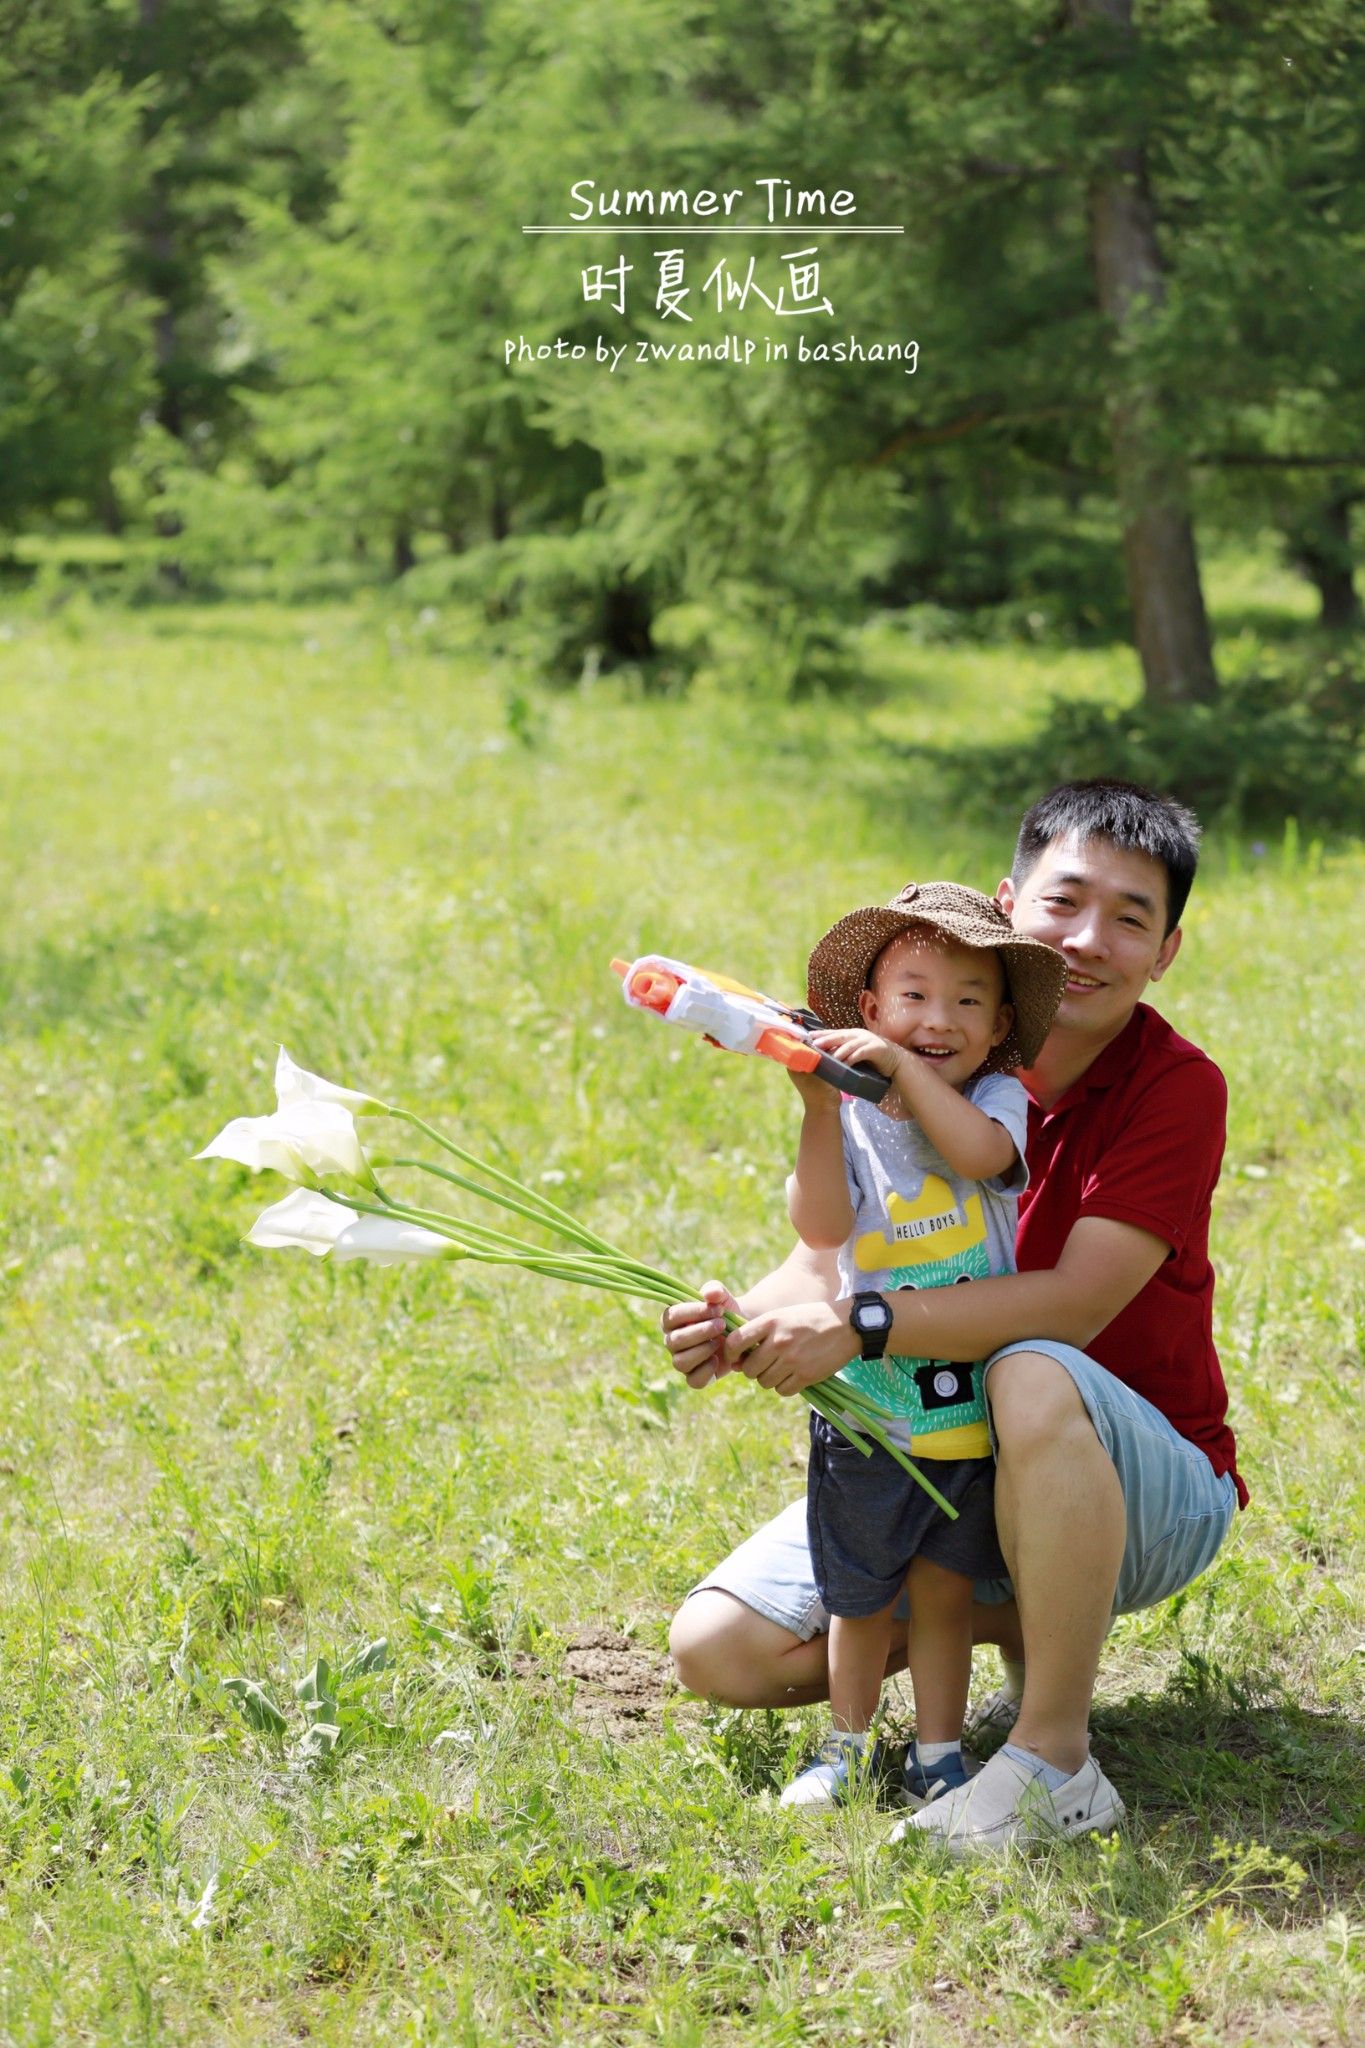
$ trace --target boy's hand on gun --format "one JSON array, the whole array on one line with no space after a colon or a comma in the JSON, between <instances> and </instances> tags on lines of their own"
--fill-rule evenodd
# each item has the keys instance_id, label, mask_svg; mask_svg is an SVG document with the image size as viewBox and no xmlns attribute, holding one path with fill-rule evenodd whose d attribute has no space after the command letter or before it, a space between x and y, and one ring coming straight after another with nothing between
<instances>
[{"instance_id":1,"label":"boy's hand on gun","mask_svg":"<svg viewBox=\"0 0 1365 2048\"><path fill-rule=\"evenodd\" d=\"M869 1066L894 1081L906 1055L903 1049L876 1034L864 1029L814 1031L809 1038L812 1046L848 1065ZM841 1099L840 1089L812 1074L789 1070L791 1079L807 1108L837 1108Z\"/></svg>"},{"instance_id":2,"label":"boy's hand on gun","mask_svg":"<svg viewBox=\"0 0 1365 2048\"><path fill-rule=\"evenodd\" d=\"M905 1049L866 1029L820 1031L811 1035L811 1042L816 1048L849 1065L866 1065L893 1079L908 1056Z\"/></svg>"}]
</instances>

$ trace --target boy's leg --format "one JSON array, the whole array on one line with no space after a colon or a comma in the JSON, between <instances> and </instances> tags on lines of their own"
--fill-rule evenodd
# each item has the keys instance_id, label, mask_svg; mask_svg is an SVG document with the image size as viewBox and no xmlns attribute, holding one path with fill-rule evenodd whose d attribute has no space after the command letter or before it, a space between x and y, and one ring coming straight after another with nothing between
<instances>
[{"instance_id":1,"label":"boy's leg","mask_svg":"<svg viewBox=\"0 0 1365 2048\"><path fill-rule=\"evenodd\" d=\"M921 1556L912 1561L907 1577L910 1606L908 1661L914 1691L916 1739L918 1743L957 1743L961 1736L969 1689L972 1641L972 1581Z\"/></svg>"},{"instance_id":2,"label":"boy's leg","mask_svg":"<svg viewBox=\"0 0 1365 2048\"><path fill-rule=\"evenodd\" d=\"M694 1693L734 1707L784 1709L828 1698L828 1615L819 1599L809 1548L805 1500L796 1501L738 1546L687 1598L673 1618L669 1646L679 1684ZM975 1642L999 1645L1008 1657L1021 1656L1017 1610L1012 1598L991 1604L975 1603L971 1612ZM884 1677L906 1668L906 1645L903 1631L893 1632Z\"/></svg>"},{"instance_id":3,"label":"boy's leg","mask_svg":"<svg viewBox=\"0 0 1365 2048\"><path fill-rule=\"evenodd\" d=\"M691 1594L677 1611L670 1628L669 1647L678 1683L690 1692L733 1707L782 1709L817 1703L829 1698L828 1621L822 1618L819 1632L807 1639L749 1603L744 1590L728 1591L707 1583ZM1012 1599L995 1603L974 1602L970 1611L974 1644L998 1647L1007 1658L1023 1659L1017 1607ZM907 1644L902 1630L892 1634L883 1675L887 1679L907 1668ZM771 1588L758 1586L754 1596L766 1600Z\"/></svg>"},{"instance_id":4,"label":"boy's leg","mask_svg":"<svg viewBox=\"0 0 1365 2048\"><path fill-rule=\"evenodd\" d=\"M834 1730L862 1735L870 1728L879 1702L892 1629L895 1601L869 1617L834 1616L829 1630L829 1690Z\"/></svg>"}]
</instances>

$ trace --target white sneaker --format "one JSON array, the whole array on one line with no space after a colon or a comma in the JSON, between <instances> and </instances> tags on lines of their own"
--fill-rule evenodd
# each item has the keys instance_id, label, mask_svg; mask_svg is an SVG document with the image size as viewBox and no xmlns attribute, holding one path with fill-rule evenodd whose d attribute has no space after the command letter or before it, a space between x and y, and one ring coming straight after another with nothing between
<instances>
[{"instance_id":1,"label":"white sneaker","mask_svg":"<svg viewBox=\"0 0 1365 2048\"><path fill-rule=\"evenodd\" d=\"M952 1855L960 1857L1004 1852L1008 1847L1042 1842L1059 1837L1113 1832L1125 1816L1123 1803L1092 1757L1056 1790L1001 1750L966 1785L934 1801L898 1822L888 1839L896 1841L921 1835L941 1841Z\"/></svg>"},{"instance_id":2,"label":"white sneaker","mask_svg":"<svg viewBox=\"0 0 1365 2048\"><path fill-rule=\"evenodd\" d=\"M978 1740L985 1735L1008 1736L1018 1718L1022 1703L1021 1699L1002 1687L987 1695L974 1710L969 1711L964 1724L963 1741Z\"/></svg>"}]
</instances>

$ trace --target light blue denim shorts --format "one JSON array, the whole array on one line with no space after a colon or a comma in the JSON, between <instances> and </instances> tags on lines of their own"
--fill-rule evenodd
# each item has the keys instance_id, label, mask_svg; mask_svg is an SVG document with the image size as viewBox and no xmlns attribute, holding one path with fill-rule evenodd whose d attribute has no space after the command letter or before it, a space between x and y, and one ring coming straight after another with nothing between
<instances>
[{"instance_id":1,"label":"light blue denim shorts","mask_svg":"<svg viewBox=\"0 0 1365 2048\"><path fill-rule=\"evenodd\" d=\"M1156 1408L1075 1347L1049 1340L1025 1340L1004 1347L988 1361L987 1370L1001 1357L1020 1350L1053 1358L1072 1378L1103 1446L1117 1470L1127 1510L1127 1540L1114 1600L1115 1614L1155 1606L1198 1577L1216 1557L1236 1513L1236 1489L1230 1474L1216 1476L1204 1452L1181 1436ZM721 1589L805 1641L828 1630L829 1618L816 1592L807 1539L806 1502L803 1496L753 1534L693 1591ZM976 1582L975 1598L996 1604L1013 1597L1008 1579Z\"/></svg>"}]
</instances>

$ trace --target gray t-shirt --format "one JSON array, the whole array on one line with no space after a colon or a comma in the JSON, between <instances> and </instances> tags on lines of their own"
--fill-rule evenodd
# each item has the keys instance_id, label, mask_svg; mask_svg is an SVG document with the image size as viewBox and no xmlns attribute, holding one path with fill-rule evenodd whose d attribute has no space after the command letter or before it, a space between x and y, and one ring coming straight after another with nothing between
<instances>
[{"instance_id":1,"label":"gray t-shirt","mask_svg":"<svg viewBox=\"0 0 1365 2048\"><path fill-rule=\"evenodd\" d=\"M844 1160L855 1220L851 1236L839 1254L840 1293L944 1285L1013 1271L1018 1198L1026 1186L1027 1095L1021 1083L1011 1075L990 1074L968 1084L964 1097L1004 1127L1015 1142L1018 1157L1007 1174L987 1182L963 1181L942 1159L914 1120L899 1121L862 1099L845 1099L841 1108ZM980 1361L955 1362L890 1356L881 1361L854 1360L840 1375L872 1394L895 1419L891 1439L924 1458L986 1457L989 1453Z\"/></svg>"}]
</instances>

